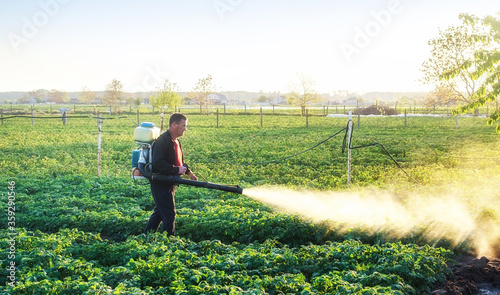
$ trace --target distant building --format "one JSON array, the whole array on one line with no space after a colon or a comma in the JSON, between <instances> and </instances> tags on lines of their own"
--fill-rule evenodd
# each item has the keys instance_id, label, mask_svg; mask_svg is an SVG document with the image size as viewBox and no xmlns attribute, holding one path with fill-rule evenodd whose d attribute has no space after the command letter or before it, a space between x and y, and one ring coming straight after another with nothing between
<instances>
[{"instance_id":1,"label":"distant building","mask_svg":"<svg viewBox=\"0 0 500 295\"><path fill-rule=\"evenodd\" d=\"M345 100L343 100L343 104L348 105L357 105L359 100L359 98L357 97L352 96Z\"/></svg>"},{"instance_id":2,"label":"distant building","mask_svg":"<svg viewBox=\"0 0 500 295\"><path fill-rule=\"evenodd\" d=\"M288 103L285 96L283 95L278 95L276 96L270 100L270 104L275 105L279 105L286 104Z\"/></svg>"},{"instance_id":3,"label":"distant building","mask_svg":"<svg viewBox=\"0 0 500 295\"><path fill-rule=\"evenodd\" d=\"M81 103L79 99L77 98L70 98L69 103L72 104L79 104Z\"/></svg>"},{"instance_id":4,"label":"distant building","mask_svg":"<svg viewBox=\"0 0 500 295\"><path fill-rule=\"evenodd\" d=\"M209 94L208 97L209 101L214 104L226 104L228 100L227 101L227 97L224 94L220 93L215 93L213 94Z\"/></svg>"}]
</instances>

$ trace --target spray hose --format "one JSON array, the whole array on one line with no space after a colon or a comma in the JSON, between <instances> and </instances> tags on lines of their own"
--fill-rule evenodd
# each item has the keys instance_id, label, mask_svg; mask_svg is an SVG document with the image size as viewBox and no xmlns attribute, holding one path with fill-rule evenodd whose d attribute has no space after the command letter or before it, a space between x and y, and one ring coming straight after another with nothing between
<instances>
[{"instance_id":1,"label":"spray hose","mask_svg":"<svg viewBox=\"0 0 500 295\"><path fill-rule=\"evenodd\" d=\"M171 184L180 184L206 188L224 191L242 194L243 189L237 185L235 186L224 185L208 182L196 181L192 180L184 179L179 176L166 175L162 174L150 173L146 168L146 164L142 163L138 163L138 168L142 175L151 181L166 183Z\"/></svg>"},{"instance_id":2,"label":"spray hose","mask_svg":"<svg viewBox=\"0 0 500 295\"><path fill-rule=\"evenodd\" d=\"M323 140L319 142L313 146L303 151L281 158L274 160L262 162L242 163L244 164L230 162L216 161L206 159L202 159L206 162L216 163L223 164L238 166L263 165L282 162L283 161L307 152L325 143L343 131L347 129L345 127L334 134Z\"/></svg>"},{"instance_id":3,"label":"spray hose","mask_svg":"<svg viewBox=\"0 0 500 295\"><path fill-rule=\"evenodd\" d=\"M344 153L347 148L352 150L357 149L373 146L380 146L383 150L387 156L389 156L392 161L405 175L419 185L419 182L408 174L403 168L394 158L387 150L384 145L378 142L375 142L368 144L352 147L352 136L354 127L354 123L350 120L349 120L346 127L341 129L335 133L311 147L303 151L281 158L274 160L262 162L243 163L243 164L228 162L215 161L204 159L207 162L213 162L230 165L239 166L263 165L281 162L290 158L300 155L318 147L339 134L345 130L345 133L342 145L342 153ZM349 129L351 129L350 138L348 138L349 134ZM349 139L349 146L346 145L348 140Z\"/></svg>"}]
</instances>

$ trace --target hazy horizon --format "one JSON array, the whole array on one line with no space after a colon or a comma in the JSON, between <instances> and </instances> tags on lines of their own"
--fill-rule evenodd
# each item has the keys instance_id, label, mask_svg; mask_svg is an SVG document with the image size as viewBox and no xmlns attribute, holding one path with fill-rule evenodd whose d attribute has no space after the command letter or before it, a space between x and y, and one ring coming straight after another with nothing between
<instances>
[{"instance_id":1,"label":"hazy horizon","mask_svg":"<svg viewBox=\"0 0 500 295\"><path fill-rule=\"evenodd\" d=\"M491 15L500 10L500 4L491 0L467 1L392 0L334 1L319 0L286 2L282 0L269 1L219 0L199 1L108 1L48 0L15 2L0 0L1 37L0 60L3 69L0 73L0 92L27 92L40 89L80 92L85 85L94 91L102 91L111 80L116 79L122 82L125 92L148 92L162 86L165 79L178 84L181 93L190 91L199 79L211 75L219 91L288 92L290 84L297 80L296 73L303 73L316 82L315 89L322 93L331 93L337 89L358 93L377 92L424 92L430 89L419 82L421 64L428 58L430 49L426 42L437 36L439 30L460 23L459 13L470 13L478 16Z\"/></svg>"}]
</instances>

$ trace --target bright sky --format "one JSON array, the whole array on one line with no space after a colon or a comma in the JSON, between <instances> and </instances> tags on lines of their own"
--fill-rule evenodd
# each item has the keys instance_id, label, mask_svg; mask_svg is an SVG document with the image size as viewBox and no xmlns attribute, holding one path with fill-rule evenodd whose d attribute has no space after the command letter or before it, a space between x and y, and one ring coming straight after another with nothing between
<instances>
[{"instance_id":1,"label":"bright sky","mask_svg":"<svg viewBox=\"0 0 500 295\"><path fill-rule=\"evenodd\" d=\"M316 82L316 89L322 92L345 90L361 92L376 91L419 91L428 89L419 82L421 64L428 58L430 49L426 42L437 36L438 28L444 29L453 24L459 24L458 14L467 12L478 16L491 15L500 11L500 2L496 0L296 0L148 0L142 1L120 0L26 0L20 1L0 0L0 91L29 91L37 89L80 91L85 85L95 91L103 90L113 78L121 81L126 91L151 91L162 85L165 78L177 83L181 91L190 91L199 79L211 74L214 84L222 91L276 91L287 92L291 83L297 79L297 73L303 73Z\"/></svg>"}]
</instances>

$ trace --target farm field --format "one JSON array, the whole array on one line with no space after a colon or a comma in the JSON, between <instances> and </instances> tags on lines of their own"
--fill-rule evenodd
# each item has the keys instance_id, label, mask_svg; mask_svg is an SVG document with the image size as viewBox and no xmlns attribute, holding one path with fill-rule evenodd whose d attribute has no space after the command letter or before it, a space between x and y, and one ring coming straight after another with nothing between
<instances>
[{"instance_id":1,"label":"farm field","mask_svg":"<svg viewBox=\"0 0 500 295\"><path fill-rule=\"evenodd\" d=\"M143 230L154 204L148 186L130 179L131 154L136 145L133 141L134 117L104 116L102 127L101 177L97 177L97 121L92 118L70 118L64 127L60 120L38 118L34 127L28 118L13 118L5 121L0 130L3 139L0 143L1 201L4 215L0 232L0 257L4 271L0 277L0 292L18 294L287 294L423 294L432 290L434 284L452 273L448 265L458 253L469 253L479 256L498 257L500 253L500 193L497 188L500 180L500 136L480 117L461 117L458 130L454 117L408 117L406 129L402 117L362 117L359 124L354 120L353 147L380 142L406 172L398 168L379 146L352 149L351 186L347 185L347 156L342 150L347 118L317 116L306 118L298 116L264 116L262 126L259 115L220 115L217 126L216 115L189 114L188 132L181 138L187 163L198 176L215 183L241 185L244 195L184 186L176 193L177 213L177 236L168 238L162 234L142 235ZM141 115L141 120L159 124L160 115ZM15 214L9 215L8 208L15 205ZM339 133L313 149L306 150ZM14 276L8 269L14 263Z\"/></svg>"}]
</instances>

